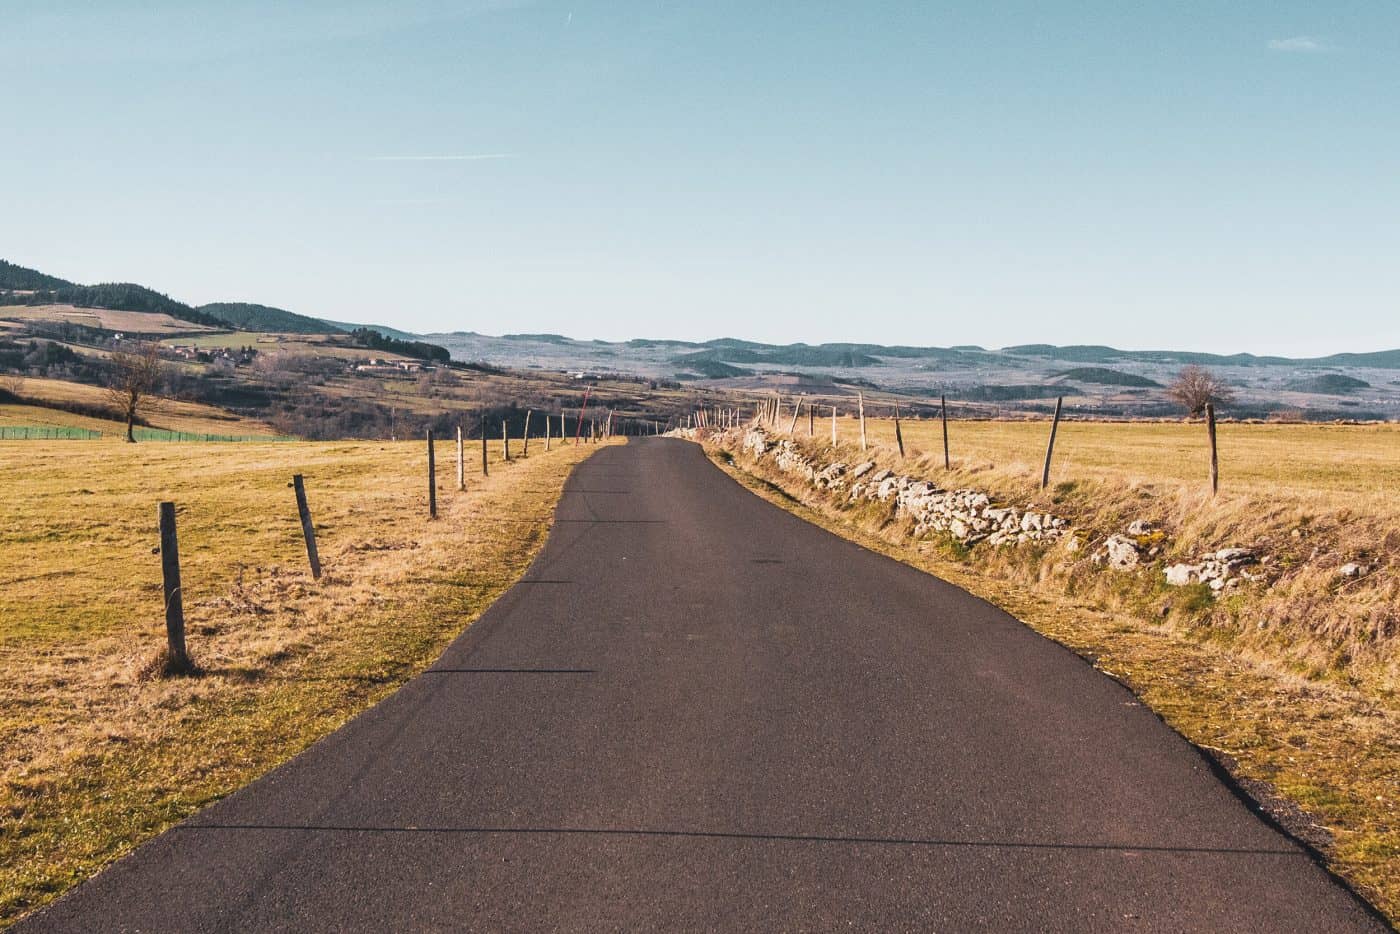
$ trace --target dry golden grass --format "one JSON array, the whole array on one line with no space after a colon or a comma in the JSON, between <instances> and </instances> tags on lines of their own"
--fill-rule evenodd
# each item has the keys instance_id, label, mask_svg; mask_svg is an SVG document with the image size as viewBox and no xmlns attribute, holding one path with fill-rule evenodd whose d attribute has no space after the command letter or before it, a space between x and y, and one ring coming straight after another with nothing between
<instances>
[{"instance_id":1,"label":"dry golden grass","mask_svg":"<svg viewBox=\"0 0 1400 934\"><path fill-rule=\"evenodd\" d=\"M889 508L815 490L763 462L715 455L757 492L832 530L964 586L1081 653L1126 683L1188 739L1216 751L1241 779L1266 783L1306 810L1324 831L1318 842L1332 867L1367 894L1392 920L1400 918L1400 701L1396 638L1400 635L1400 504L1393 492L1400 452L1400 426L1221 425L1223 492L1214 500L1202 480L1201 425L1062 423L1050 490L1038 489L1048 425L1041 423L952 422L953 471L945 472L938 424L903 424L908 458L897 457L891 423L869 422L870 452L859 451L854 421L841 424L842 446L831 454L829 420L810 451L824 460L873 460L890 469L931 479L942 486L981 488L1001 500L1066 516L1093 541L1137 518L1150 518L1167 531L1167 561L1235 544L1254 546L1272 557L1273 583L1213 599L1202 587L1168 588L1158 565L1123 574L1090 563L1090 548L963 549L946 540L911 540L909 523L892 517ZM1341 581L1335 568L1357 558L1373 569L1361 580ZM803 423L796 440L808 444Z\"/></svg>"},{"instance_id":2,"label":"dry golden grass","mask_svg":"<svg viewBox=\"0 0 1400 934\"><path fill-rule=\"evenodd\" d=\"M0 476L7 478L7 521L0 529L0 908L0 925L42 903L147 837L272 767L389 692L426 664L521 574L545 537L563 479L593 446L532 446L530 457L502 465L499 442L491 448L492 476L480 477L480 447L468 445L468 491L457 492L451 445L438 446L440 519L429 521L423 443L103 444L24 442L0 444ZM189 649L203 673L193 678L157 678L151 672L164 638L155 509L163 498L177 503ZM307 570L290 478L304 474L326 574L317 583Z\"/></svg>"},{"instance_id":3,"label":"dry golden grass","mask_svg":"<svg viewBox=\"0 0 1400 934\"><path fill-rule=\"evenodd\" d=\"M59 426L84 428L103 432L103 440L124 440L125 425L118 420L93 418L46 407L42 403L58 404L75 403L85 406L109 408L108 393L101 387L68 381L43 378L18 378L17 393L21 398L37 401L42 405L0 405L0 424L27 426ZM153 427L185 432L216 435L254 435L273 436L279 433L262 421L238 415L212 405L152 397L141 415Z\"/></svg>"},{"instance_id":4,"label":"dry golden grass","mask_svg":"<svg viewBox=\"0 0 1400 934\"><path fill-rule=\"evenodd\" d=\"M166 314L93 308L79 308L68 305L0 306L0 317L20 321L47 321L72 323L94 328L118 332L148 334L185 333L215 330L206 326L177 319Z\"/></svg>"},{"instance_id":5,"label":"dry golden grass","mask_svg":"<svg viewBox=\"0 0 1400 934\"><path fill-rule=\"evenodd\" d=\"M1049 425L1042 422L950 422L951 473L943 470L941 428L937 422L902 422L907 458L897 458L892 421L868 419L869 456L896 470L929 478L944 486L981 488L1003 499L1063 515L1095 537L1122 531L1133 519L1147 518L1166 531L1165 560L1192 561L1205 552L1232 546L1255 547L1272 559L1274 580L1269 588L1226 598L1180 622L1212 628L1213 634L1305 676L1338 678L1392 697L1400 685L1400 515L1400 425L1284 425L1223 423L1219 426L1222 490L1212 498L1203 424L1062 422L1057 440L1049 490L1038 489ZM1124 594L1125 582L1076 573L1066 563L1058 577L1070 587L1094 587L1151 616L1172 597L1159 586L1161 572ZM839 427L845 459L860 457L855 421ZM1372 571L1361 580L1343 581L1336 571L1350 561ZM1021 568L1022 574L1044 577L1047 571L1038 560ZM829 448L829 433L815 443Z\"/></svg>"}]
</instances>

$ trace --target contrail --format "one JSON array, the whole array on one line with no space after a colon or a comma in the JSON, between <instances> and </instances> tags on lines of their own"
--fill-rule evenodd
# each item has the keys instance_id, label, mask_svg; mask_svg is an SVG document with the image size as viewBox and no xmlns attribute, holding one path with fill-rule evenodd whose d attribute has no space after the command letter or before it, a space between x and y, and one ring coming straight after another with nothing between
<instances>
[{"instance_id":1,"label":"contrail","mask_svg":"<svg viewBox=\"0 0 1400 934\"><path fill-rule=\"evenodd\" d=\"M478 161L511 158L509 153L487 153L481 154L420 155L389 155L369 157L369 161L418 161L422 162L437 161Z\"/></svg>"}]
</instances>

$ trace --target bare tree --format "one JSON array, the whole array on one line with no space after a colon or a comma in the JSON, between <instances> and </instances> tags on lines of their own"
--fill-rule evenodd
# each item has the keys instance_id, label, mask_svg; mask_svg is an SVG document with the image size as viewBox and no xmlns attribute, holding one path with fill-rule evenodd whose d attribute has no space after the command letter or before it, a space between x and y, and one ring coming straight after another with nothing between
<instances>
[{"instance_id":1,"label":"bare tree","mask_svg":"<svg viewBox=\"0 0 1400 934\"><path fill-rule=\"evenodd\" d=\"M18 398L21 394L25 385L23 376L17 373L7 374L0 378L0 388L14 397Z\"/></svg>"},{"instance_id":2,"label":"bare tree","mask_svg":"<svg viewBox=\"0 0 1400 934\"><path fill-rule=\"evenodd\" d=\"M126 441L134 442L134 425L139 412L146 403L147 397L153 393L159 381L161 370L158 345L154 343L139 345L135 350L119 350L112 353L111 358L115 372L107 393L111 404L124 414L126 425Z\"/></svg>"},{"instance_id":3,"label":"bare tree","mask_svg":"<svg viewBox=\"0 0 1400 934\"><path fill-rule=\"evenodd\" d=\"M1181 370L1167 387L1167 396L1185 408L1190 416L1198 416L1203 413L1207 404L1226 405L1233 403L1235 395L1222 378L1203 367L1196 365L1188 365Z\"/></svg>"}]
</instances>

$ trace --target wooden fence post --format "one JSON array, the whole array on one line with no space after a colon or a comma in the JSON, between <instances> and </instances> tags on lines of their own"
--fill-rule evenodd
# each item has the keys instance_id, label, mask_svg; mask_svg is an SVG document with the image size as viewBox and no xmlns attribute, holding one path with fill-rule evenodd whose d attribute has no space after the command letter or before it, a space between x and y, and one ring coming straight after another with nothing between
<instances>
[{"instance_id":1,"label":"wooden fence post","mask_svg":"<svg viewBox=\"0 0 1400 934\"><path fill-rule=\"evenodd\" d=\"M794 434L798 418L799 417L803 400L799 397L794 405L793 415L787 431L789 435Z\"/></svg>"},{"instance_id":2,"label":"wooden fence post","mask_svg":"<svg viewBox=\"0 0 1400 934\"><path fill-rule=\"evenodd\" d=\"M591 386L587 386L581 404L579 415L577 420L575 444L579 443L582 436L582 432L584 417L591 392Z\"/></svg>"},{"instance_id":3,"label":"wooden fence post","mask_svg":"<svg viewBox=\"0 0 1400 934\"><path fill-rule=\"evenodd\" d=\"M1206 403L1206 418L1210 451L1210 474L1212 494L1214 497L1218 492L1218 460L1215 413L1213 403Z\"/></svg>"},{"instance_id":4,"label":"wooden fence post","mask_svg":"<svg viewBox=\"0 0 1400 934\"><path fill-rule=\"evenodd\" d=\"M523 439L522 456L528 457L529 430L531 414L531 410L527 410L524 424Z\"/></svg>"},{"instance_id":5,"label":"wooden fence post","mask_svg":"<svg viewBox=\"0 0 1400 934\"><path fill-rule=\"evenodd\" d=\"M321 565L319 559L313 523L305 491L303 476L298 474L293 476L293 485L309 563L313 578L319 580L321 573Z\"/></svg>"},{"instance_id":6,"label":"wooden fence post","mask_svg":"<svg viewBox=\"0 0 1400 934\"><path fill-rule=\"evenodd\" d=\"M809 417L809 430L808 432L809 438L814 437L814 431L815 409L814 405L809 400L807 409Z\"/></svg>"},{"instance_id":7,"label":"wooden fence post","mask_svg":"<svg viewBox=\"0 0 1400 934\"><path fill-rule=\"evenodd\" d=\"M504 461L510 462L510 454L508 428L508 419L502 418L502 431L504 451Z\"/></svg>"},{"instance_id":8,"label":"wooden fence post","mask_svg":"<svg viewBox=\"0 0 1400 934\"><path fill-rule=\"evenodd\" d=\"M858 408L861 451L867 450L867 440L866 425L863 406L863 393L858 392Z\"/></svg>"},{"instance_id":9,"label":"wooden fence post","mask_svg":"<svg viewBox=\"0 0 1400 934\"><path fill-rule=\"evenodd\" d=\"M1046 488L1048 484L1051 462L1058 424L1061 416L1063 397L1057 397L1051 429L1046 452L1042 476L1041 489Z\"/></svg>"},{"instance_id":10,"label":"wooden fence post","mask_svg":"<svg viewBox=\"0 0 1400 934\"><path fill-rule=\"evenodd\" d=\"M463 430L460 424L456 427L456 452L457 476L459 487L459 491L465 491L465 468L464 447Z\"/></svg>"},{"instance_id":11,"label":"wooden fence post","mask_svg":"<svg viewBox=\"0 0 1400 934\"><path fill-rule=\"evenodd\" d=\"M905 455L904 443L903 443L898 404L896 403L894 407L894 423L896 439L900 458L903 459Z\"/></svg>"},{"instance_id":12,"label":"wooden fence post","mask_svg":"<svg viewBox=\"0 0 1400 934\"><path fill-rule=\"evenodd\" d=\"M488 441L487 420L484 413L481 419L481 454L482 476L489 476L488 452Z\"/></svg>"},{"instance_id":13,"label":"wooden fence post","mask_svg":"<svg viewBox=\"0 0 1400 934\"><path fill-rule=\"evenodd\" d=\"M941 405L941 414L945 470L950 470L950 461L948 431L948 425L946 395L941 395L940 399Z\"/></svg>"},{"instance_id":14,"label":"wooden fence post","mask_svg":"<svg viewBox=\"0 0 1400 934\"><path fill-rule=\"evenodd\" d=\"M544 414L545 432L545 449L547 453L551 450L551 422L550 418L547 414Z\"/></svg>"},{"instance_id":15,"label":"wooden fence post","mask_svg":"<svg viewBox=\"0 0 1400 934\"><path fill-rule=\"evenodd\" d=\"M168 652L166 670L171 673L188 672L192 668L186 649L175 506L174 502L162 502L159 506L160 545Z\"/></svg>"},{"instance_id":16,"label":"wooden fence post","mask_svg":"<svg viewBox=\"0 0 1400 934\"><path fill-rule=\"evenodd\" d=\"M837 409L835 405L832 405L831 422L831 442L834 449L838 443L838 434Z\"/></svg>"},{"instance_id":17,"label":"wooden fence post","mask_svg":"<svg viewBox=\"0 0 1400 934\"><path fill-rule=\"evenodd\" d=\"M437 515L436 486L435 477L435 456L433 431L430 427L426 432L428 471L429 501L429 508L430 518L436 519Z\"/></svg>"}]
</instances>

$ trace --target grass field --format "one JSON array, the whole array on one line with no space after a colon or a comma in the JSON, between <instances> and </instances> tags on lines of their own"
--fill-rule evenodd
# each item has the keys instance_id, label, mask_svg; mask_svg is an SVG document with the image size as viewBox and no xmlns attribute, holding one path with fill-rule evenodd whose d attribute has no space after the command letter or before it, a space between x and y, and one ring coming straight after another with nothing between
<instances>
[{"instance_id":1,"label":"grass field","mask_svg":"<svg viewBox=\"0 0 1400 934\"><path fill-rule=\"evenodd\" d=\"M75 414L45 405L79 404L87 407L109 408L107 392L101 387L67 381L50 379L20 378L16 392L21 398L39 403L35 405L0 404L0 424L28 426L60 426L84 428L103 432L105 440L123 441L125 428L121 421ZM260 420L240 416L218 407L199 403L153 398L148 409L141 415L151 426L176 431L221 435L278 435L276 431Z\"/></svg>"},{"instance_id":2,"label":"grass field","mask_svg":"<svg viewBox=\"0 0 1400 934\"><path fill-rule=\"evenodd\" d=\"M830 450L830 420L813 440L801 423L796 438L817 462L875 460L878 465L950 488L980 488L996 500L1069 518L1087 547L962 548L937 538L911 539L911 526L882 504L852 504L844 494L822 492L771 465L732 455L757 492L831 529L969 588L1079 652L1130 686L1174 727L1216 756L1246 783L1255 782L1300 808L1295 825L1327 855L1329 864L1373 899L1393 919L1400 919L1400 495L1400 426L1221 424L1221 495L1210 496L1203 425L1062 422L1049 489L1038 488L1049 423L956 421L949 424L954 469L945 472L939 423L902 423L907 457L898 458L892 421L868 419L869 450L860 451L855 420L839 423L840 449ZM1257 549L1267 560L1269 582L1213 597L1205 588L1166 587L1161 565L1236 544ZM1149 519L1164 531L1163 554L1143 568L1123 573L1092 562L1095 543L1139 518ZM1359 579L1339 577L1339 566L1354 560L1368 569Z\"/></svg>"},{"instance_id":3,"label":"grass field","mask_svg":"<svg viewBox=\"0 0 1400 934\"><path fill-rule=\"evenodd\" d=\"M6 477L7 521L0 528L0 924L38 905L145 838L269 769L387 693L422 667L520 575L544 539L561 484L573 464L596 448L532 445L530 457L502 464L500 444L491 446L492 475L480 477L480 446L468 446L468 491L457 493L451 445L438 445L440 519L426 516L425 455L422 442L137 445L25 442L0 444L0 476ZM190 649L203 674L188 679L156 675L164 632L156 522L157 502L176 501ZM326 573L318 583L308 572L290 481L293 473L304 474Z\"/></svg>"},{"instance_id":4,"label":"grass field","mask_svg":"<svg viewBox=\"0 0 1400 934\"><path fill-rule=\"evenodd\" d=\"M21 321L65 322L117 332L148 334L187 333L213 330L207 326L180 320L162 313L141 312L94 308L79 308L67 305L0 306L0 317Z\"/></svg>"},{"instance_id":5,"label":"grass field","mask_svg":"<svg viewBox=\"0 0 1400 934\"><path fill-rule=\"evenodd\" d=\"M1360 495L1374 497L1400 488L1400 424L1266 424L1221 422L1218 427L1221 485L1223 494ZM1058 429L1051 474L1052 482L1083 480L1112 481L1146 488L1195 490L1209 485L1209 456L1206 427L1200 423L1062 421ZM999 473L1022 474L1033 484L1039 481L1049 430L1047 421L954 421L949 421L950 453L955 467L968 471L994 470ZM942 464L942 428L938 421L904 419L900 423L907 454ZM893 420L867 418L867 440L886 448L896 445ZM848 418L838 420L838 439L849 443L859 439L858 421ZM830 420L816 422L817 440L830 440ZM807 437L805 413L796 436ZM1400 511L1400 501L1382 502Z\"/></svg>"}]
</instances>

